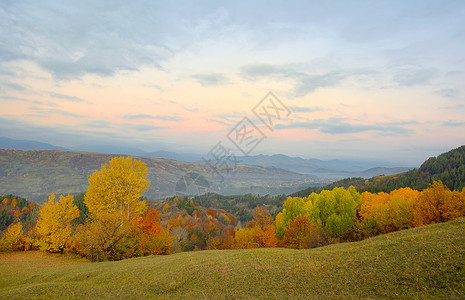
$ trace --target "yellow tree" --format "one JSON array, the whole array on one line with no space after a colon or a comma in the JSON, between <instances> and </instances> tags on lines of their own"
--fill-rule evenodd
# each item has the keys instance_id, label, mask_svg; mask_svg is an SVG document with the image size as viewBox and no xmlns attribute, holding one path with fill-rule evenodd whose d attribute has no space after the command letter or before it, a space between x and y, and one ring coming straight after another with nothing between
<instances>
[{"instance_id":1,"label":"yellow tree","mask_svg":"<svg viewBox=\"0 0 465 300\"><path fill-rule=\"evenodd\" d=\"M24 241L24 237L22 224L19 222L15 224L10 226L9 226L7 230L3 235L0 240L0 250L18 250L19 248L23 248Z\"/></svg>"},{"instance_id":2,"label":"yellow tree","mask_svg":"<svg viewBox=\"0 0 465 300\"><path fill-rule=\"evenodd\" d=\"M372 220L374 223L377 231L384 233L388 232L388 227L390 223L389 214L389 201L390 197L389 194L383 192L375 194L369 192L365 192L361 194L362 203L361 208L359 213L362 218L366 220Z\"/></svg>"},{"instance_id":3,"label":"yellow tree","mask_svg":"<svg viewBox=\"0 0 465 300\"><path fill-rule=\"evenodd\" d=\"M135 251L134 246L138 238L137 234L138 230L136 225L139 221L141 215L146 209L146 203L140 199L142 195L149 187L149 182L147 178L147 167L143 162L126 157L117 157L103 165L99 171L95 171L89 179L89 188L85 195L84 202L90 212L90 217L83 228L80 228L79 239L81 246L85 248L92 258L94 253L101 256L104 260L109 259L120 259L126 257Z\"/></svg>"},{"instance_id":4,"label":"yellow tree","mask_svg":"<svg viewBox=\"0 0 465 300\"><path fill-rule=\"evenodd\" d=\"M441 181L434 181L428 188L423 190L420 194L417 200L413 205L414 226L421 226L436 223L443 222L447 220L442 211L444 204L450 201L450 197L452 196L452 192L446 187L445 187Z\"/></svg>"},{"instance_id":5,"label":"yellow tree","mask_svg":"<svg viewBox=\"0 0 465 300\"><path fill-rule=\"evenodd\" d=\"M283 205L283 211L276 216L276 230L277 236L281 239L284 235L287 229L290 220L294 220L298 215L304 215L308 214L307 205L303 198L297 197L288 197Z\"/></svg>"},{"instance_id":6,"label":"yellow tree","mask_svg":"<svg viewBox=\"0 0 465 300\"><path fill-rule=\"evenodd\" d=\"M55 194L52 194L49 198L48 202L44 204L40 211L40 216L36 226L39 237L38 245L41 250L52 252L58 252L62 253L71 246L72 236L71 238L72 230L71 221L79 216L79 209L73 204L74 196L69 195L66 197L61 196L59 201L55 203Z\"/></svg>"},{"instance_id":7,"label":"yellow tree","mask_svg":"<svg viewBox=\"0 0 465 300\"><path fill-rule=\"evenodd\" d=\"M82 254L90 256L90 257L93 262L95 256L97 261L111 259L121 259L113 253L118 244L124 241L129 234L135 228L126 222L121 222L121 215L117 212L107 213L103 212L96 217L87 220L86 224L77 228L77 233L76 234L78 242L78 251Z\"/></svg>"},{"instance_id":8,"label":"yellow tree","mask_svg":"<svg viewBox=\"0 0 465 300\"><path fill-rule=\"evenodd\" d=\"M413 205L417 200L419 196L420 192L407 187L408 188L399 188L401 189L391 191L390 196L389 207L391 224L394 229L398 230L413 227Z\"/></svg>"},{"instance_id":9,"label":"yellow tree","mask_svg":"<svg viewBox=\"0 0 465 300\"><path fill-rule=\"evenodd\" d=\"M240 249L257 248L259 247L259 245L255 239L254 237L255 229L245 228L240 228L235 230L235 238L236 248Z\"/></svg>"},{"instance_id":10,"label":"yellow tree","mask_svg":"<svg viewBox=\"0 0 465 300\"><path fill-rule=\"evenodd\" d=\"M140 201L140 197L149 188L149 182L146 178L147 176L147 168L144 162L133 160L129 157L119 157L114 159L103 165L100 171L95 171L90 177L88 181L89 185L88 191L86 192L84 201L91 215L96 216L102 213L112 213L119 210L121 215L128 220L134 215L138 215L145 211L146 205L144 201Z\"/></svg>"},{"instance_id":11,"label":"yellow tree","mask_svg":"<svg viewBox=\"0 0 465 300\"><path fill-rule=\"evenodd\" d=\"M447 221L455 219L462 216L465 216L465 187L462 192L458 191L453 191L451 195L451 196L446 198L441 210L442 210L443 215Z\"/></svg>"}]
</instances>

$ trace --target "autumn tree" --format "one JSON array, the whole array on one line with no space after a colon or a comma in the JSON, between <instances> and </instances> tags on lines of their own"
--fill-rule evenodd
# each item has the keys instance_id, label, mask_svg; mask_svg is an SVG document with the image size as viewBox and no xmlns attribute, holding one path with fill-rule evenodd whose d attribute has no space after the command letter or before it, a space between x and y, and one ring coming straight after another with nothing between
<instances>
[{"instance_id":1,"label":"autumn tree","mask_svg":"<svg viewBox=\"0 0 465 300\"><path fill-rule=\"evenodd\" d=\"M22 224L19 222L17 223L12 225L8 227L7 231L4 233L0 239L0 250L19 250L24 247L24 243L25 241Z\"/></svg>"},{"instance_id":2,"label":"autumn tree","mask_svg":"<svg viewBox=\"0 0 465 300\"><path fill-rule=\"evenodd\" d=\"M283 244L287 247L298 249L303 249L304 247L305 240L309 238L310 230L311 232L312 223L309 216L298 215L294 220L289 220L289 224L285 234L283 238Z\"/></svg>"},{"instance_id":3,"label":"autumn tree","mask_svg":"<svg viewBox=\"0 0 465 300\"><path fill-rule=\"evenodd\" d=\"M78 242L78 252L83 255L90 257L93 262L95 257L96 261L112 259L121 259L119 256L115 257L117 246L125 237L129 235L134 228L127 222L121 222L121 216L117 210L113 212L100 212L98 216L88 219L85 224L78 227L76 231L76 234Z\"/></svg>"},{"instance_id":4,"label":"autumn tree","mask_svg":"<svg viewBox=\"0 0 465 300\"><path fill-rule=\"evenodd\" d=\"M84 202L89 212L89 217L84 226L79 229L79 240L82 247L92 257L96 254L99 258L108 259L120 259L140 255L140 249L136 249L140 240L140 234L137 225L146 208L146 202L141 200L142 194L148 189L147 170L145 163L129 158L119 157L113 159L92 174L89 179L89 187L84 197Z\"/></svg>"},{"instance_id":5,"label":"autumn tree","mask_svg":"<svg viewBox=\"0 0 465 300\"><path fill-rule=\"evenodd\" d=\"M442 211L443 215L446 220L453 220L459 217L465 216L465 189L464 187L463 191L453 191L450 197L447 197L442 207Z\"/></svg>"},{"instance_id":6,"label":"autumn tree","mask_svg":"<svg viewBox=\"0 0 465 300\"><path fill-rule=\"evenodd\" d=\"M273 219L268 213L268 209L263 206L259 206L254 209L253 219L247 224L246 228L236 230L236 243L238 248L272 247L276 247L278 243L275 227L273 224Z\"/></svg>"},{"instance_id":7,"label":"autumn tree","mask_svg":"<svg viewBox=\"0 0 465 300\"><path fill-rule=\"evenodd\" d=\"M240 249L258 248L259 244L254 237L255 229L245 228L237 228L235 232L235 243L237 248Z\"/></svg>"},{"instance_id":8,"label":"autumn tree","mask_svg":"<svg viewBox=\"0 0 465 300\"><path fill-rule=\"evenodd\" d=\"M445 187L441 181L436 181L427 188L423 190L420 194L417 201L413 204L413 210L414 222L415 226L421 226L436 223L447 221L446 217L443 213L443 207L445 203L449 202L452 195L451 191Z\"/></svg>"},{"instance_id":9,"label":"autumn tree","mask_svg":"<svg viewBox=\"0 0 465 300\"><path fill-rule=\"evenodd\" d=\"M276 228L278 238L282 238L286 231L290 220L294 220L298 215L303 215L308 214L307 206L303 199L299 197L288 197L283 205L283 211L276 216Z\"/></svg>"},{"instance_id":10,"label":"autumn tree","mask_svg":"<svg viewBox=\"0 0 465 300\"><path fill-rule=\"evenodd\" d=\"M117 157L102 166L100 170L93 173L89 179L89 187L86 193L84 202L88 208L91 215L97 216L101 213L110 213L117 211L128 220L133 216L143 213L146 207L145 201L139 201L143 193L146 192L149 186L149 181L146 179L147 175L147 168L144 162L133 160L129 157Z\"/></svg>"},{"instance_id":11,"label":"autumn tree","mask_svg":"<svg viewBox=\"0 0 465 300\"><path fill-rule=\"evenodd\" d=\"M361 195L362 203L359 214L361 218L360 222L357 225L357 232L362 238L382 233L386 233L407 228L413 227L413 205L418 199L420 192L413 190L410 188L399 188L401 189L391 191L389 194L382 192L375 194L369 192L365 192Z\"/></svg>"},{"instance_id":12,"label":"autumn tree","mask_svg":"<svg viewBox=\"0 0 465 300\"><path fill-rule=\"evenodd\" d=\"M361 196L362 202L361 208L359 212L360 215L363 220L365 229L365 234L369 236L381 233L386 233L390 224L389 207L390 195L386 193L382 192L376 194L368 192L364 192Z\"/></svg>"},{"instance_id":13,"label":"autumn tree","mask_svg":"<svg viewBox=\"0 0 465 300\"><path fill-rule=\"evenodd\" d=\"M413 205L417 200L419 196L420 192L416 190L409 188L400 188L400 189L391 191L390 195L389 208L389 213L392 227L396 230L400 230L409 228L413 227Z\"/></svg>"},{"instance_id":14,"label":"autumn tree","mask_svg":"<svg viewBox=\"0 0 465 300\"><path fill-rule=\"evenodd\" d=\"M270 225L273 223L273 219L269 214L269 213L268 209L264 206L259 206L254 209L253 220L255 226L259 226L263 230L265 226Z\"/></svg>"},{"instance_id":15,"label":"autumn tree","mask_svg":"<svg viewBox=\"0 0 465 300\"><path fill-rule=\"evenodd\" d=\"M58 252L62 253L70 248L72 240L72 230L71 221L79 216L79 210L73 203L73 196L67 195L69 196L64 197L60 195L60 200L55 203L55 196L53 193L40 211L40 216L36 226L37 231L39 235L38 245L41 250L52 252Z\"/></svg>"},{"instance_id":16,"label":"autumn tree","mask_svg":"<svg viewBox=\"0 0 465 300\"><path fill-rule=\"evenodd\" d=\"M154 255L161 254L170 254L173 241L175 237L170 235L168 230L164 229L160 224L161 216L159 212L152 207L147 213L140 221L138 225L142 232L142 235L139 244L143 255L154 254Z\"/></svg>"}]
</instances>

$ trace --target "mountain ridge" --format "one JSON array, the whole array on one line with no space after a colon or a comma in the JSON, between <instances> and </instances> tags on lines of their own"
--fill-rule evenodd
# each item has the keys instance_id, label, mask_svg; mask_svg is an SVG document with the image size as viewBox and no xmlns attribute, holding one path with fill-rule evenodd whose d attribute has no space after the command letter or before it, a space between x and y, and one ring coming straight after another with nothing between
<instances>
[{"instance_id":1,"label":"mountain ridge","mask_svg":"<svg viewBox=\"0 0 465 300\"><path fill-rule=\"evenodd\" d=\"M299 157L290 156L283 154L273 154L271 155L260 154L252 156L236 156L237 163L245 165L267 167L275 167L294 172L319 176L336 180L345 177L362 177L367 178L378 175L390 175L412 169L411 167L407 167L396 164L384 162L357 160L347 160L339 159L323 160L315 158L308 159ZM21 141L8 138L9 143L3 143L0 137L0 149L26 150L53 150L100 153L127 155L158 158L173 159L182 162L189 162L194 163L203 162L203 156L197 153L177 152L162 150L147 152L137 148L125 145L85 144L72 147L69 149L39 142L27 140L30 146L26 149L11 147L6 147L16 141ZM403 168L402 171L395 168ZM38 146L33 147L34 143ZM44 146L42 145L48 145L48 148Z\"/></svg>"},{"instance_id":2,"label":"mountain ridge","mask_svg":"<svg viewBox=\"0 0 465 300\"><path fill-rule=\"evenodd\" d=\"M0 194L16 194L31 201L42 202L52 193L79 193L87 190L89 176L103 164L111 159L121 155L113 154L52 150L30 151L0 150ZM240 194L244 193L267 194L273 195L293 192L309 185L320 185L324 183L314 176L301 174L273 167L239 166L228 176L221 178L211 172L208 165L200 163L181 162L174 160L136 156L129 156L147 164L150 188L144 196L156 199L161 199L178 194L196 193L196 185L191 182L189 187L178 186L177 182L185 182L181 179L191 180L193 174L202 175L208 184L204 187L213 192L225 194ZM194 186L194 190L188 189Z\"/></svg>"}]
</instances>

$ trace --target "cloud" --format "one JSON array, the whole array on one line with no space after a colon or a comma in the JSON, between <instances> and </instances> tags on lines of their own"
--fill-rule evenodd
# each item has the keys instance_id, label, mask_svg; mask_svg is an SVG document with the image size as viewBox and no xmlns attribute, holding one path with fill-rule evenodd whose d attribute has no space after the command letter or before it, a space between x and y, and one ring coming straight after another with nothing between
<instances>
[{"instance_id":1,"label":"cloud","mask_svg":"<svg viewBox=\"0 0 465 300\"><path fill-rule=\"evenodd\" d=\"M227 83L228 83L228 79L222 74L218 73L211 73L209 74L197 74L190 76L193 78L199 83L203 86L216 86L223 85Z\"/></svg>"},{"instance_id":2,"label":"cloud","mask_svg":"<svg viewBox=\"0 0 465 300\"><path fill-rule=\"evenodd\" d=\"M134 120L141 119L151 119L167 121L177 121L182 120L177 116L161 116L157 115L141 114L127 114L123 116L123 118L128 119Z\"/></svg>"},{"instance_id":3,"label":"cloud","mask_svg":"<svg viewBox=\"0 0 465 300\"><path fill-rule=\"evenodd\" d=\"M435 93L440 95L445 98L457 98L460 93L459 90L455 89L448 88L450 89L441 89L434 92Z\"/></svg>"},{"instance_id":4,"label":"cloud","mask_svg":"<svg viewBox=\"0 0 465 300\"><path fill-rule=\"evenodd\" d=\"M465 121L458 121L454 120L450 120L442 123L443 126L452 127L461 127L465 125Z\"/></svg>"},{"instance_id":5,"label":"cloud","mask_svg":"<svg viewBox=\"0 0 465 300\"><path fill-rule=\"evenodd\" d=\"M156 4L137 2L129 8L123 3L113 3L69 2L60 6L53 2L39 4L35 2L14 1L0 4L0 28L8 29L0 32L3 43L0 44L0 61L7 61L25 59L34 62L54 75L57 79L72 79L79 78L86 74L94 74L102 76L110 76L119 71L129 70L136 70L142 66L153 66L161 68L159 62L171 52L168 48L160 44L160 40L166 35L163 24L167 21L158 16L160 12Z\"/></svg>"},{"instance_id":6,"label":"cloud","mask_svg":"<svg viewBox=\"0 0 465 300\"><path fill-rule=\"evenodd\" d=\"M311 129L316 129L323 133L334 135L341 134L349 134L373 131L383 135L407 135L412 134L416 131L402 127L402 125L416 124L412 122L394 123L383 123L385 124L378 123L374 125L356 124L347 123L346 120L342 118L330 118L326 120L322 119L311 120L307 122L296 122L288 124L278 124L274 127L279 130L282 129L292 129L296 128Z\"/></svg>"},{"instance_id":7,"label":"cloud","mask_svg":"<svg viewBox=\"0 0 465 300\"><path fill-rule=\"evenodd\" d=\"M93 121L85 122L83 125L87 127L96 128L111 128L112 123L108 121L100 120L91 120Z\"/></svg>"},{"instance_id":8,"label":"cloud","mask_svg":"<svg viewBox=\"0 0 465 300\"><path fill-rule=\"evenodd\" d=\"M75 96L71 96L63 94L55 93L51 93L50 96L54 98L57 98L73 102L82 103L88 102L87 101L81 98Z\"/></svg>"},{"instance_id":9,"label":"cloud","mask_svg":"<svg viewBox=\"0 0 465 300\"><path fill-rule=\"evenodd\" d=\"M37 113L37 114L33 116L39 117L48 118L50 114L62 115L63 116L77 118L77 119L84 118L84 116L79 114L72 113L67 111L56 109L44 109L36 106L32 106L29 108Z\"/></svg>"},{"instance_id":10,"label":"cloud","mask_svg":"<svg viewBox=\"0 0 465 300\"><path fill-rule=\"evenodd\" d=\"M185 110L191 112L197 112L198 110L198 108L193 107L195 108L188 108L184 107Z\"/></svg>"},{"instance_id":11,"label":"cloud","mask_svg":"<svg viewBox=\"0 0 465 300\"><path fill-rule=\"evenodd\" d=\"M322 110L321 107L312 107L314 108L306 107L288 106L289 109L293 112L311 112L320 111Z\"/></svg>"},{"instance_id":12,"label":"cloud","mask_svg":"<svg viewBox=\"0 0 465 300\"><path fill-rule=\"evenodd\" d=\"M9 96L9 95L7 96L4 95L0 96L1 99L5 101L12 101L27 102L31 102L30 100L14 96Z\"/></svg>"},{"instance_id":13,"label":"cloud","mask_svg":"<svg viewBox=\"0 0 465 300\"><path fill-rule=\"evenodd\" d=\"M8 82L4 82L3 84L2 82L2 86L4 86L4 87L18 91L24 91L27 89L23 86L15 83Z\"/></svg>"},{"instance_id":14,"label":"cloud","mask_svg":"<svg viewBox=\"0 0 465 300\"><path fill-rule=\"evenodd\" d=\"M416 66L405 66L398 70L395 74L393 78L394 82L401 86L411 86L429 84L431 80L438 74L437 70L433 68L423 68Z\"/></svg>"},{"instance_id":15,"label":"cloud","mask_svg":"<svg viewBox=\"0 0 465 300\"><path fill-rule=\"evenodd\" d=\"M129 125L131 128L137 131L144 131L157 130L169 128L165 126L157 126L141 124L136 124L134 125Z\"/></svg>"},{"instance_id":16,"label":"cloud","mask_svg":"<svg viewBox=\"0 0 465 300\"><path fill-rule=\"evenodd\" d=\"M269 77L281 80L290 80L294 82L294 87L292 92L294 97L302 97L313 92L317 89L323 87L335 86L341 82L346 76L339 72L328 72L320 74L313 74L301 71L298 70L291 66L280 66L264 64L255 64L242 67L240 70L240 75L245 79L253 81L264 78Z\"/></svg>"},{"instance_id":17,"label":"cloud","mask_svg":"<svg viewBox=\"0 0 465 300\"><path fill-rule=\"evenodd\" d=\"M52 144L67 147L71 145L96 143L100 144L105 143L111 143L117 145L125 144L134 145L134 134L117 126L109 130L104 126L100 127L94 126L89 129L86 125L92 124L92 121L84 123L85 128L79 125L57 124L48 124L18 120L13 116L9 118L0 117L0 136L6 136L14 138L28 139L35 140Z\"/></svg>"},{"instance_id":18,"label":"cloud","mask_svg":"<svg viewBox=\"0 0 465 300\"><path fill-rule=\"evenodd\" d=\"M77 114L61 110L53 109L55 110L48 110L47 112L51 114L59 114L59 115L71 117L76 118L84 118L84 116L82 115Z\"/></svg>"},{"instance_id":19,"label":"cloud","mask_svg":"<svg viewBox=\"0 0 465 300\"><path fill-rule=\"evenodd\" d=\"M224 114L219 114L215 115L208 119L209 121L218 123L223 125L230 126L239 122L244 116L243 114L237 113L222 113Z\"/></svg>"}]
</instances>

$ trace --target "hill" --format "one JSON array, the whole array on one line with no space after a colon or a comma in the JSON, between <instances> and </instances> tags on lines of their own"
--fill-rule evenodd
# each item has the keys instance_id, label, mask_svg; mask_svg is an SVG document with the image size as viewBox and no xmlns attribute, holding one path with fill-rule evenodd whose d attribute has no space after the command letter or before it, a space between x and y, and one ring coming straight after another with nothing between
<instances>
[{"instance_id":1,"label":"hill","mask_svg":"<svg viewBox=\"0 0 465 300\"><path fill-rule=\"evenodd\" d=\"M0 150L0 194L15 194L32 201L44 202L50 193L79 193L87 190L89 176L103 164L118 155L97 153L62 151L22 151ZM278 194L289 193L300 189L305 186L321 183L313 176L300 174L272 167L244 166L239 166L222 180L209 169L208 165L201 163L189 163L166 159L132 156L146 163L148 170L148 179L151 183L149 191L144 196L155 199L160 199L177 194L195 193L196 189L189 189L193 184L181 186L177 183L190 183L200 175L205 176L201 186L213 192L219 192L223 194L240 194L247 193L270 194Z\"/></svg>"},{"instance_id":2,"label":"hill","mask_svg":"<svg viewBox=\"0 0 465 300\"><path fill-rule=\"evenodd\" d=\"M167 256L152 256L115 262L91 263L86 260L34 252L0 253L0 299L36 298L85 298L89 299L106 298L399 298L463 298L465 291L465 219L461 218L451 222L426 226L379 236L359 242L338 244L307 250L275 249L217 250L181 253Z\"/></svg>"},{"instance_id":3,"label":"hill","mask_svg":"<svg viewBox=\"0 0 465 300\"><path fill-rule=\"evenodd\" d=\"M28 140L18 140L4 137L0 137L0 149L21 150L25 151L34 150L66 150L65 148L49 144L36 141Z\"/></svg>"},{"instance_id":4,"label":"hill","mask_svg":"<svg viewBox=\"0 0 465 300\"><path fill-rule=\"evenodd\" d=\"M323 189L330 190L336 187L343 187L347 188L351 185L355 187L361 192L365 191L374 192L385 192L389 193L393 190L405 187L409 187L413 189L420 190L427 188L427 186L435 181L441 180L445 186L452 190L462 190L465 186L465 145L439 155L428 159L418 168L402 173L391 175L385 175L375 176L369 179L365 179L361 177L350 177L336 181L324 187L312 187L293 193L292 196L306 197L313 192L318 192Z\"/></svg>"},{"instance_id":5,"label":"hill","mask_svg":"<svg viewBox=\"0 0 465 300\"><path fill-rule=\"evenodd\" d=\"M388 163L382 162L355 160L332 160L306 159L298 157L290 157L282 154L268 155L264 155L260 154L255 156L239 156L238 160L240 164L262 166L271 166L305 174L312 174L322 177L326 176L334 178L338 178L350 176L359 176L365 178L382 174L389 175L407 171L413 168L395 166ZM379 167L382 165L387 165L391 167Z\"/></svg>"}]
</instances>

